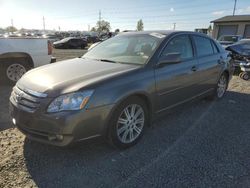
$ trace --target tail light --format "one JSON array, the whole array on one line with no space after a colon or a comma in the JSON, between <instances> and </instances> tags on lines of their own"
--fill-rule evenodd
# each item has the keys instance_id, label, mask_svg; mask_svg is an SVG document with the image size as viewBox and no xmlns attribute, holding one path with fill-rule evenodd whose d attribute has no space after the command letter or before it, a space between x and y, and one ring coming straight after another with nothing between
<instances>
[{"instance_id":1,"label":"tail light","mask_svg":"<svg viewBox=\"0 0 250 188\"><path fill-rule=\"evenodd\" d=\"M52 53L52 44L49 40L48 42L48 55L51 55Z\"/></svg>"}]
</instances>

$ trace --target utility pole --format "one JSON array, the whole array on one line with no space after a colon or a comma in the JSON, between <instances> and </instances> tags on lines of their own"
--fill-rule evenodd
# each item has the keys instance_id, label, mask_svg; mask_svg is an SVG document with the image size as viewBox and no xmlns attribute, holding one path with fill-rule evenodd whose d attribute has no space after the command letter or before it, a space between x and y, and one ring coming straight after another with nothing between
<instances>
[{"instance_id":1,"label":"utility pole","mask_svg":"<svg viewBox=\"0 0 250 188\"><path fill-rule=\"evenodd\" d=\"M43 29L45 33L45 19L43 15Z\"/></svg>"},{"instance_id":2,"label":"utility pole","mask_svg":"<svg viewBox=\"0 0 250 188\"><path fill-rule=\"evenodd\" d=\"M99 36L100 34L101 30L100 32L101 24L101 10L99 10Z\"/></svg>"},{"instance_id":3,"label":"utility pole","mask_svg":"<svg viewBox=\"0 0 250 188\"><path fill-rule=\"evenodd\" d=\"M173 30L177 29L176 28L176 23L173 23Z\"/></svg>"},{"instance_id":4,"label":"utility pole","mask_svg":"<svg viewBox=\"0 0 250 188\"><path fill-rule=\"evenodd\" d=\"M234 17L236 8L237 0L235 0L234 4L233 15Z\"/></svg>"}]
</instances>

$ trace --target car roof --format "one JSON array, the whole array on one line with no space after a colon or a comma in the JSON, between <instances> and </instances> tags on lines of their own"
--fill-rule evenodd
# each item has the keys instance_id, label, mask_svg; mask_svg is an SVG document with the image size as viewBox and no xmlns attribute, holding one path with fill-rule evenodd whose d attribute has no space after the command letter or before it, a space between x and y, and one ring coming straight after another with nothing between
<instances>
[{"instance_id":1,"label":"car roof","mask_svg":"<svg viewBox=\"0 0 250 188\"><path fill-rule=\"evenodd\" d=\"M187 34L193 34L203 36L210 37L207 35L202 33L190 31L186 31L170 30L150 30L146 31L135 31L123 32L118 35L133 35L148 34L155 34L153 33L164 35L166 36L179 33L182 34L180 33Z\"/></svg>"}]
</instances>

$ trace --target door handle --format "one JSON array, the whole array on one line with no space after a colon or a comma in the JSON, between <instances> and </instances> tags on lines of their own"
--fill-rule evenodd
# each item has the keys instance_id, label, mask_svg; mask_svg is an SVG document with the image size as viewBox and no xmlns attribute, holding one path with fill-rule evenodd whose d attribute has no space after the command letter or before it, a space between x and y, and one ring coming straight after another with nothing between
<instances>
[{"instance_id":1,"label":"door handle","mask_svg":"<svg viewBox=\"0 0 250 188\"><path fill-rule=\"evenodd\" d=\"M194 72L197 71L197 67L195 66L194 66L190 69Z\"/></svg>"}]
</instances>

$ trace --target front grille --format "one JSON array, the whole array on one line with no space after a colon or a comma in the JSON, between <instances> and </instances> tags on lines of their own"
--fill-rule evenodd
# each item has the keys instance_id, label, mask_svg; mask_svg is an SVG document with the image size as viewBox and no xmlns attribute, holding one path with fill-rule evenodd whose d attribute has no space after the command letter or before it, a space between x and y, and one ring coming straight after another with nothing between
<instances>
[{"instance_id":1,"label":"front grille","mask_svg":"<svg viewBox=\"0 0 250 188\"><path fill-rule=\"evenodd\" d=\"M23 110L32 113L34 113L40 106L41 99L46 97L47 95L42 93L34 92L36 91L26 90L22 90L16 86L15 86L11 94L10 100L14 105Z\"/></svg>"}]
</instances>

